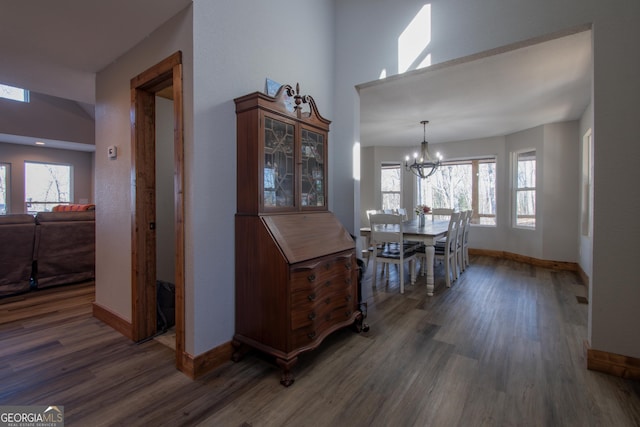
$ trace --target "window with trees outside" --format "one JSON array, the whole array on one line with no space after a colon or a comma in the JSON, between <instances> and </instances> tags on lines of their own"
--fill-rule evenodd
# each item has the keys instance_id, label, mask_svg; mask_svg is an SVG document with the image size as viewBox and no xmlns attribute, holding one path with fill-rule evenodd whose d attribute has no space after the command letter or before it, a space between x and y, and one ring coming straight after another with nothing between
<instances>
[{"instance_id":1,"label":"window with trees outside","mask_svg":"<svg viewBox=\"0 0 640 427\"><path fill-rule=\"evenodd\" d=\"M472 224L478 224L490 226L496 226L496 160L494 156L489 158L469 159L442 162L440 166L432 176L426 179L418 179L418 203L427 205L433 208L451 208L461 211L473 209Z\"/></svg>"},{"instance_id":2,"label":"window with trees outside","mask_svg":"<svg viewBox=\"0 0 640 427\"><path fill-rule=\"evenodd\" d=\"M67 204L71 201L70 197L72 189L72 165L39 163L33 162L25 162L25 201L27 213L34 214L38 212L49 211L56 205L61 204Z\"/></svg>"},{"instance_id":3,"label":"window with trees outside","mask_svg":"<svg viewBox=\"0 0 640 427\"><path fill-rule=\"evenodd\" d=\"M381 185L382 209L392 210L395 209L399 209L401 205L401 164L397 163L383 163L381 167Z\"/></svg>"},{"instance_id":4,"label":"window with trees outside","mask_svg":"<svg viewBox=\"0 0 640 427\"><path fill-rule=\"evenodd\" d=\"M515 178L514 176L515 183L514 187L515 191L514 222L515 226L527 228L535 228L536 224L536 150L527 150L527 151L515 153Z\"/></svg>"},{"instance_id":5,"label":"window with trees outside","mask_svg":"<svg viewBox=\"0 0 640 427\"><path fill-rule=\"evenodd\" d=\"M8 196L10 169L10 165L6 163L0 163L0 215L6 215L9 209L8 205L9 195Z\"/></svg>"}]
</instances>

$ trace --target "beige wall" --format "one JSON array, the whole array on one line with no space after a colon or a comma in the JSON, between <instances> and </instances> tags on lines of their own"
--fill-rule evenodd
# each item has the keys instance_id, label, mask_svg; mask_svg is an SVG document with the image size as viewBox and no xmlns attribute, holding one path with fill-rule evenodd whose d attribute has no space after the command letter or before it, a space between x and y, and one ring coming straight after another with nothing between
<instances>
[{"instance_id":1,"label":"beige wall","mask_svg":"<svg viewBox=\"0 0 640 427\"><path fill-rule=\"evenodd\" d=\"M541 126L504 136L474 140L434 144L431 150L440 152L445 158L450 160L489 156L496 156L497 181L496 185L497 223L495 227L474 225L470 234L470 245L475 248L506 251L539 259L574 262L578 262L578 230L576 226L576 218L578 214L578 177L580 157L578 149L578 121L572 121ZM510 168L511 153L525 149L535 149L537 153L538 180L537 185L537 225L535 230L513 228L511 219ZM369 209L379 209L381 205L380 180L380 167L383 162L394 161L399 163L412 148L366 147L361 157L360 206L360 226L367 225L365 211ZM415 202L415 180L410 172L404 172L403 176L402 201L410 215Z\"/></svg>"},{"instance_id":2,"label":"beige wall","mask_svg":"<svg viewBox=\"0 0 640 427\"><path fill-rule=\"evenodd\" d=\"M24 201L25 201L24 161L29 161L47 163L52 163L72 165L73 169L73 202L77 203L83 199L93 202L94 198L93 164L94 152L86 152L56 149L41 147L4 143L0 142L0 163L7 163L11 164L10 183L10 213L26 213Z\"/></svg>"},{"instance_id":3,"label":"beige wall","mask_svg":"<svg viewBox=\"0 0 640 427\"><path fill-rule=\"evenodd\" d=\"M104 154L96 156L96 202L101 208L96 213L96 303L112 311L124 319L131 320L131 207L132 193L131 166L131 134L130 113L131 99L129 80L178 51L182 51L185 72L183 78L184 95L185 143L187 152L193 143L191 130L193 121L192 104L192 34L191 9L187 8L161 27L142 42L97 75L96 80L96 149L98 153L105 153L109 145L116 145L118 152L118 159L110 159ZM187 318L187 346L192 331Z\"/></svg>"},{"instance_id":4,"label":"beige wall","mask_svg":"<svg viewBox=\"0 0 640 427\"><path fill-rule=\"evenodd\" d=\"M0 134L4 134L43 138L84 144L88 145L87 151L93 149L95 137L95 127L92 112L93 106L86 109L77 102L52 96L31 92L29 102L23 103L0 98Z\"/></svg>"}]
</instances>

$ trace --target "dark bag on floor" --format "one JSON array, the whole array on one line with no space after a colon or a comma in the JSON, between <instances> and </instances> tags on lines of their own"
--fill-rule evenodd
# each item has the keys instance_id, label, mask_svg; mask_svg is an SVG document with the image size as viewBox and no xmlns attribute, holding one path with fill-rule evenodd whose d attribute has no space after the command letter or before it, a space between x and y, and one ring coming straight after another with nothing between
<instances>
[{"instance_id":1,"label":"dark bag on floor","mask_svg":"<svg viewBox=\"0 0 640 427\"><path fill-rule=\"evenodd\" d=\"M157 332L165 332L170 328L175 325L175 284L157 280Z\"/></svg>"}]
</instances>

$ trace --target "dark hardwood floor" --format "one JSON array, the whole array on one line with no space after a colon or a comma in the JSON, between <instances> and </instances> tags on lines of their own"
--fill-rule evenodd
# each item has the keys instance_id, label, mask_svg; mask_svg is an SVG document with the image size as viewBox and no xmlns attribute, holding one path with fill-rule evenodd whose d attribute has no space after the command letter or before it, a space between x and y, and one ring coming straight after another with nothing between
<instances>
[{"instance_id":1,"label":"dark hardwood floor","mask_svg":"<svg viewBox=\"0 0 640 427\"><path fill-rule=\"evenodd\" d=\"M436 269L436 295L427 298L423 276L400 296L393 269L389 285L379 279L377 289L371 289L371 268L365 278L362 291L368 303L369 332L358 334L346 329L329 337L318 350L302 355L294 370L296 381L289 389L279 385L280 369L267 357L251 352L239 363L230 362L194 382L174 368L174 351L155 340L136 345L91 316L93 283L73 285L0 300L0 405L64 405L66 426L521 426L640 426L640 383L586 370L583 342L587 336L587 305L578 303L578 296L586 296L586 289L572 272L550 270L505 260L473 256L471 266L451 288L445 288L442 267Z\"/></svg>"}]
</instances>

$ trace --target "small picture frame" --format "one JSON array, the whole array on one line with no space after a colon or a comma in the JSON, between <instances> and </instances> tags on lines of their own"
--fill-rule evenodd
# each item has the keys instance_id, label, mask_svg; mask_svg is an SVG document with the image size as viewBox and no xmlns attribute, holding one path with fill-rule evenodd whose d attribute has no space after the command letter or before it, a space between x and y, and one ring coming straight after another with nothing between
<instances>
[{"instance_id":1,"label":"small picture frame","mask_svg":"<svg viewBox=\"0 0 640 427\"><path fill-rule=\"evenodd\" d=\"M265 92L267 95L272 97L275 96L278 90L282 85L279 83L275 81L268 78L266 78L265 83Z\"/></svg>"}]
</instances>

